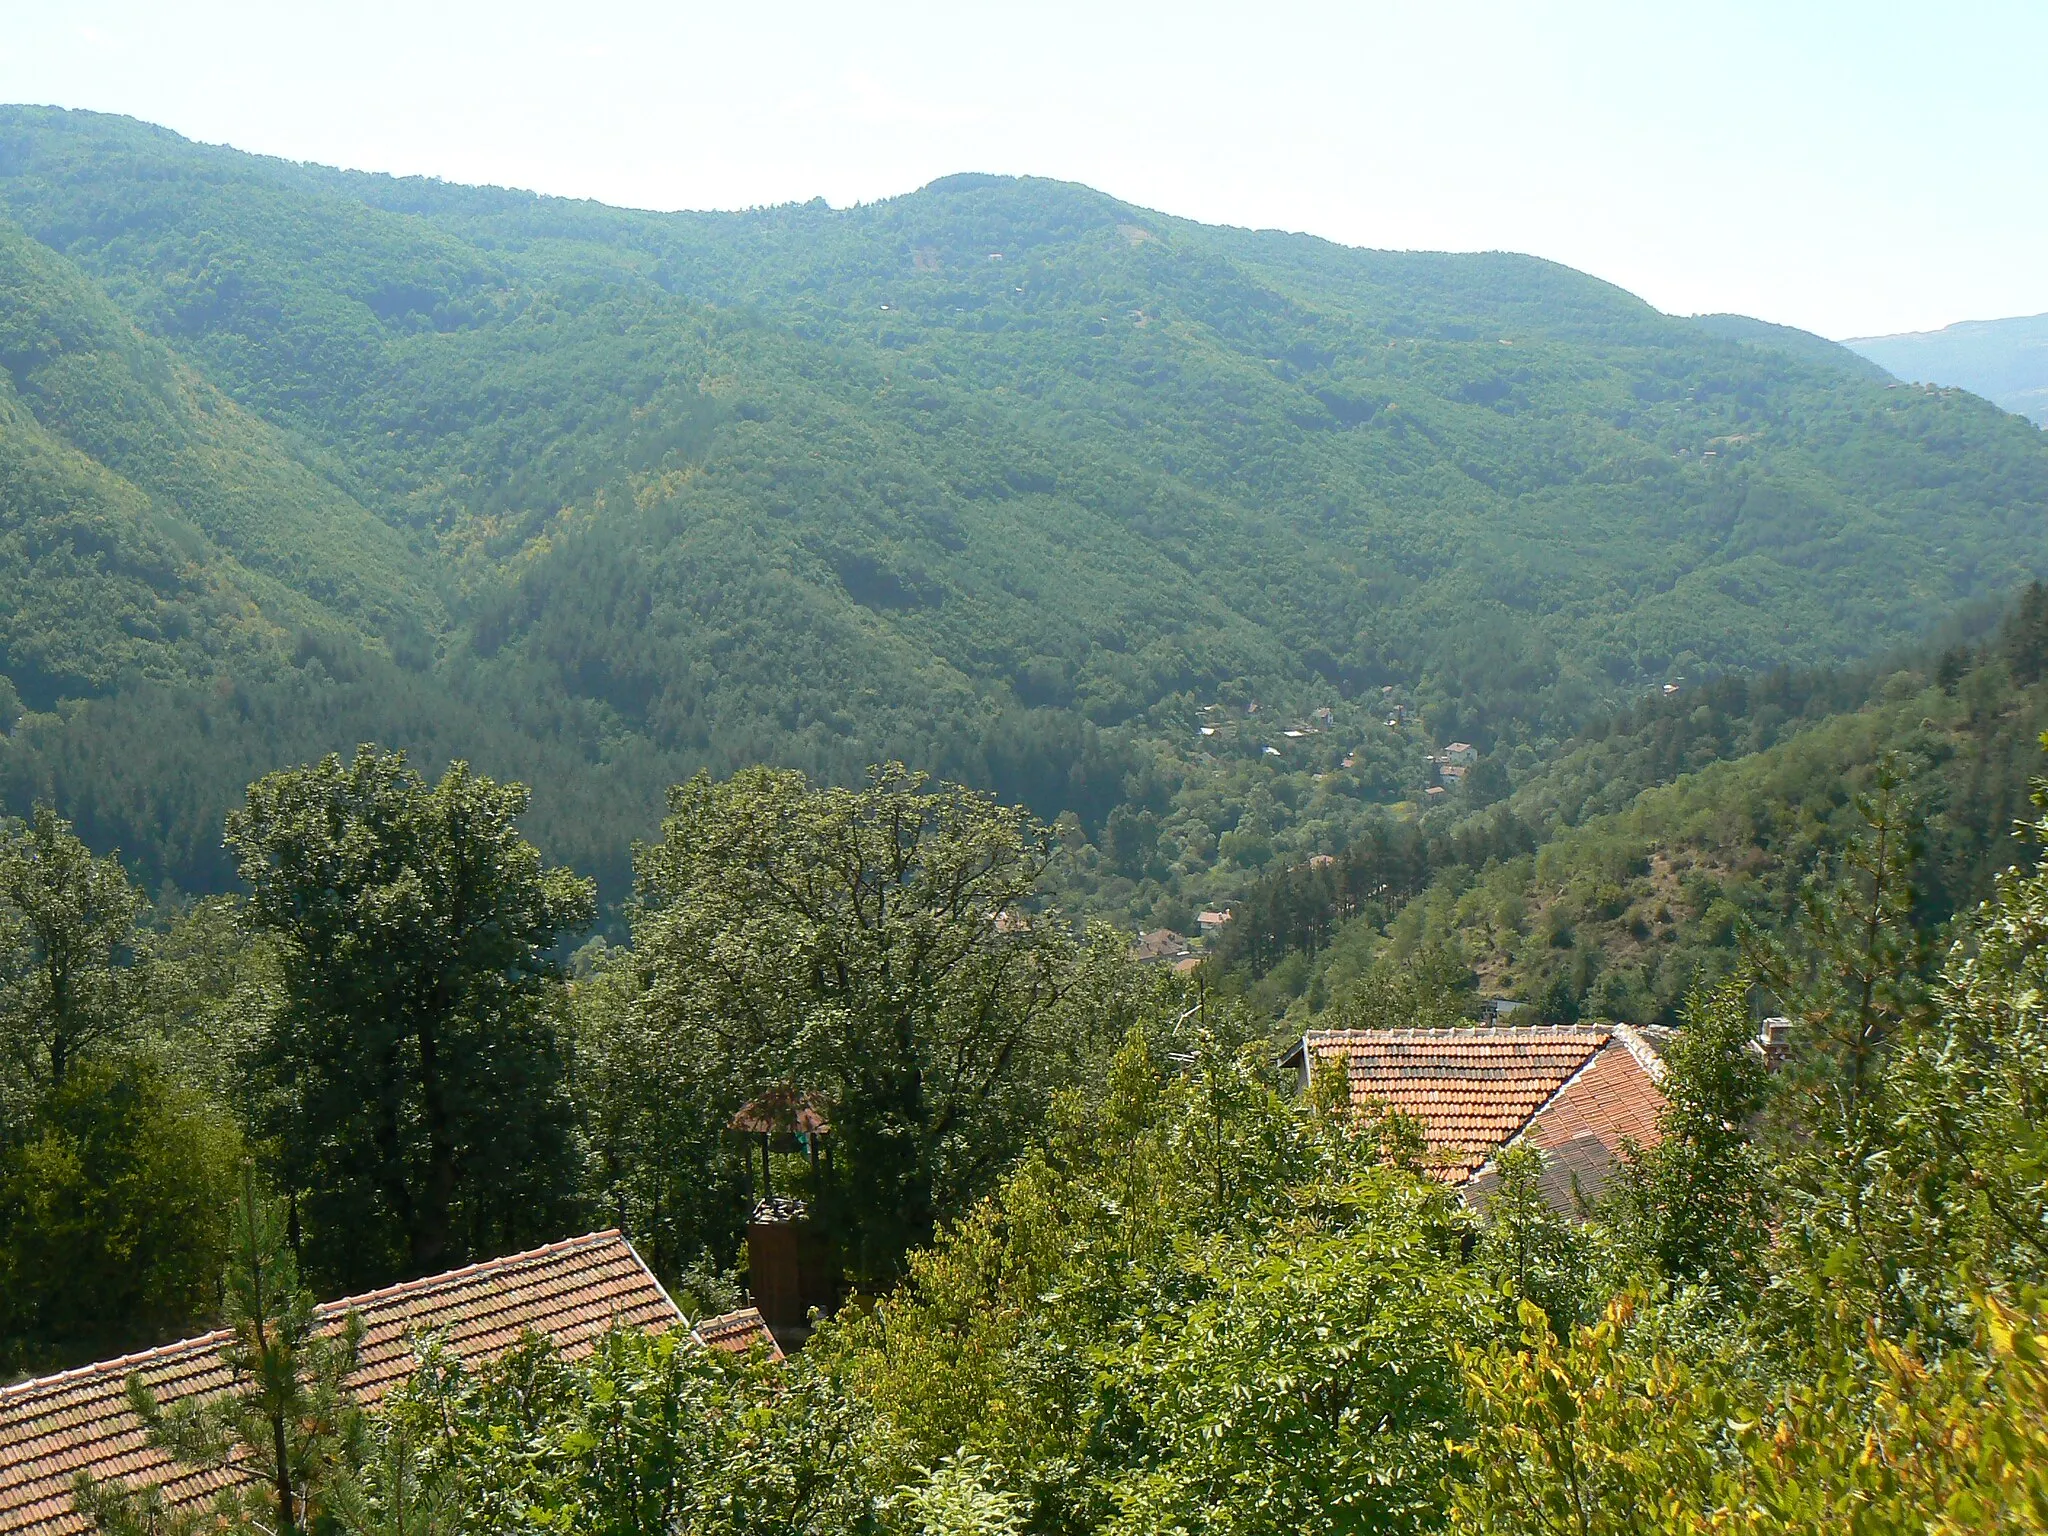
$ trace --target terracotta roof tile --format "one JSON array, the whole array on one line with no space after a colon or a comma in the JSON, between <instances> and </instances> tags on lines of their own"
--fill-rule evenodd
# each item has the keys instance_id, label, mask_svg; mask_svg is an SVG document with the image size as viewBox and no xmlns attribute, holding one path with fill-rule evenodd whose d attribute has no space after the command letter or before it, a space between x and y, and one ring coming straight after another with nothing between
<instances>
[{"instance_id":1,"label":"terracotta roof tile","mask_svg":"<svg viewBox=\"0 0 2048 1536\"><path fill-rule=\"evenodd\" d=\"M1658 1116L1666 1103L1655 1079L1621 1041L1599 1051L1583 1071L1574 1077L1534 1119L1526 1138L1539 1148L1558 1146L1573 1138L1589 1134L1618 1154L1625 1139L1647 1147L1658 1140Z\"/></svg>"},{"instance_id":2,"label":"terracotta roof tile","mask_svg":"<svg viewBox=\"0 0 2048 1536\"><path fill-rule=\"evenodd\" d=\"M755 1308L750 1307L695 1323L691 1330L693 1337L709 1348L731 1353L743 1353L757 1343L765 1346L771 1359L779 1360L785 1357L761 1313Z\"/></svg>"},{"instance_id":3,"label":"terracotta roof tile","mask_svg":"<svg viewBox=\"0 0 2048 1536\"><path fill-rule=\"evenodd\" d=\"M1611 1161L1625 1135L1646 1146L1655 1139L1656 1116L1662 1105L1654 1053L1622 1025L1542 1027L1482 1026L1469 1028L1309 1032L1294 1060L1344 1063L1354 1105L1398 1111L1419 1123L1437 1176L1455 1185L1470 1180L1503 1147L1526 1132L1539 1147L1561 1149L1575 1137L1591 1134Z\"/></svg>"},{"instance_id":4,"label":"terracotta roof tile","mask_svg":"<svg viewBox=\"0 0 2048 1536\"><path fill-rule=\"evenodd\" d=\"M361 1401L373 1402L411 1373L413 1335L437 1330L456 1357L473 1362L489 1359L513 1345L527 1330L543 1334L570 1357L587 1353L612 1326L665 1330L682 1320L674 1305L622 1235L610 1230L321 1305L321 1330L335 1331L352 1310L365 1324L359 1367L350 1382ZM125 1378L138 1371L165 1403L230 1386L230 1373L218 1355L227 1335L218 1332L0 1389L0 1536L32 1532L39 1536L88 1531L91 1524L71 1508L70 1485L77 1470L159 1486L173 1508L202 1503L237 1479L232 1472L182 1469L148 1445L125 1397Z\"/></svg>"}]
</instances>

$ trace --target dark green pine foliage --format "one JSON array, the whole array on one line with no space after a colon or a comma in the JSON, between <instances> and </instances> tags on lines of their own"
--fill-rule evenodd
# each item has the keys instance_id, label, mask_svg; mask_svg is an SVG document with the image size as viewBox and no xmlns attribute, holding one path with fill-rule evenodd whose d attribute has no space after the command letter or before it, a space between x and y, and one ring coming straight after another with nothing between
<instances>
[{"instance_id":1,"label":"dark green pine foliage","mask_svg":"<svg viewBox=\"0 0 2048 1536\"><path fill-rule=\"evenodd\" d=\"M191 1471L233 1469L240 1473L217 1495L212 1508L168 1509L158 1484L135 1489L117 1480L100 1482L82 1470L74 1483L75 1506L110 1536L192 1536L209 1529L286 1536L338 1529L326 1504L363 1457L367 1428L346 1384L357 1362L364 1324L352 1311L335 1331L318 1330L313 1296L303 1288L290 1246L284 1209L260 1190L253 1168L244 1165L224 1274L226 1340L220 1356L232 1373L232 1386L219 1393L161 1404L140 1372L127 1378L127 1396L149 1442Z\"/></svg>"}]
</instances>

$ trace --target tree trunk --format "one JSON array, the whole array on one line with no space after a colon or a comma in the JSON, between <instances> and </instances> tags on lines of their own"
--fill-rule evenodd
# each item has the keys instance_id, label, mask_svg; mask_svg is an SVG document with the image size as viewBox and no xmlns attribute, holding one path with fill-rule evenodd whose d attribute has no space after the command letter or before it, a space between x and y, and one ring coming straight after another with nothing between
<instances>
[{"instance_id":1,"label":"tree trunk","mask_svg":"<svg viewBox=\"0 0 2048 1536\"><path fill-rule=\"evenodd\" d=\"M428 1163L425 1180L409 1236L411 1262L415 1272L423 1275L444 1267L451 1240L451 1213L457 1182L456 1153L439 1063L437 1031L426 1023L418 1031L421 1077L421 1099L428 1137Z\"/></svg>"},{"instance_id":2,"label":"tree trunk","mask_svg":"<svg viewBox=\"0 0 2048 1536\"><path fill-rule=\"evenodd\" d=\"M409 1253L417 1249L415 1205L412 1191L406 1180L400 1123L403 1086L399 1079L398 1048L395 1042L384 1049L379 1063L378 1104L373 1135L378 1155L377 1185L406 1235Z\"/></svg>"}]
</instances>

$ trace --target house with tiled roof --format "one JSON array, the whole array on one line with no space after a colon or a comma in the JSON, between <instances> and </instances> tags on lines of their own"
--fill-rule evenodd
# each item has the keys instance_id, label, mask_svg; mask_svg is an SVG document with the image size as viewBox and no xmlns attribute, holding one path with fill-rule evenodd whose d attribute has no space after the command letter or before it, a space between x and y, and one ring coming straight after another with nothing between
<instances>
[{"instance_id":1,"label":"house with tiled roof","mask_svg":"<svg viewBox=\"0 0 2048 1536\"><path fill-rule=\"evenodd\" d=\"M1145 964L1168 964L1191 955L1190 942L1179 933L1168 929L1159 929L1142 933L1129 951L1130 958L1135 962Z\"/></svg>"},{"instance_id":2,"label":"house with tiled roof","mask_svg":"<svg viewBox=\"0 0 2048 1536\"><path fill-rule=\"evenodd\" d=\"M1569 1212L1597 1196L1628 1142L1647 1148L1657 1141L1664 1065L1649 1037L1628 1025L1604 1023L1566 1026L1480 1026L1448 1028L1310 1031L1281 1061L1299 1073L1304 1087L1317 1069L1337 1065L1345 1074L1353 1104L1360 1112L1400 1114L1419 1126L1434 1176L1458 1188L1469 1203L1482 1203L1497 1181L1496 1156L1509 1145L1532 1145L1544 1155L1543 1191L1556 1208Z\"/></svg>"},{"instance_id":3,"label":"house with tiled roof","mask_svg":"<svg viewBox=\"0 0 2048 1536\"><path fill-rule=\"evenodd\" d=\"M321 1305L315 1313L322 1333L338 1332L353 1312L365 1328L350 1386L359 1403L372 1404L411 1375L416 1338L433 1333L454 1357L472 1365L495 1358L530 1332L546 1337L568 1358L587 1354L606 1331L622 1327L661 1332L681 1324L682 1314L627 1240L614 1229ZM217 1332L0 1389L0 1536L67 1536L93 1528L73 1507L70 1488L78 1471L160 1489L173 1510L203 1505L240 1478L236 1471L185 1467L149 1445L126 1397L126 1379L139 1373L162 1403L223 1391L233 1380L220 1354L228 1334ZM706 1347L743 1352L757 1343L775 1353L774 1342L758 1312L751 1309L699 1324L692 1333Z\"/></svg>"}]
</instances>

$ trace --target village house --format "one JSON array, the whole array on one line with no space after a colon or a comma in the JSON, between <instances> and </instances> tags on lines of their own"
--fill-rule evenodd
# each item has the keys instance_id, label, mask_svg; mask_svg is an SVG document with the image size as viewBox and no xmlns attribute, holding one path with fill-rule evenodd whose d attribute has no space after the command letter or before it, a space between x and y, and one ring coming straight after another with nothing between
<instances>
[{"instance_id":1,"label":"village house","mask_svg":"<svg viewBox=\"0 0 2048 1536\"><path fill-rule=\"evenodd\" d=\"M1193 947L1185 937L1169 929L1158 929L1141 934L1129 953L1132 960L1143 964L1168 964L1190 957Z\"/></svg>"},{"instance_id":2,"label":"village house","mask_svg":"<svg viewBox=\"0 0 2048 1536\"><path fill-rule=\"evenodd\" d=\"M1452 742L1443 749L1440 759L1443 764L1456 766L1462 769L1477 763L1478 751L1472 744L1465 742Z\"/></svg>"},{"instance_id":3,"label":"village house","mask_svg":"<svg viewBox=\"0 0 2048 1536\"><path fill-rule=\"evenodd\" d=\"M1362 1114L1398 1113L1416 1122L1428 1152L1431 1175L1455 1187L1468 1203L1482 1205L1497 1183L1497 1154L1515 1144L1531 1145L1543 1154L1542 1192L1555 1209L1570 1214L1597 1197L1628 1142L1647 1148L1657 1142L1664 1066L1649 1036L1629 1025L1607 1023L1569 1026L1489 1026L1308 1032L1281 1060L1281 1068L1295 1070L1304 1089L1317 1069L1338 1068L1345 1073L1352 1104Z\"/></svg>"},{"instance_id":4,"label":"village house","mask_svg":"<svg viewBox=\"0 0 2048 1536\"><path fill-rule=\"evenodd\" d=\"M364 1325L356 1369L347 1381L358 1402L370 1406L412 1375L416 1341L433 1334L450 1355L472 1366L502 1355L529 1333L541 1335L569 1359L588 1354L605 1333L618 1327L664 1332L684 1323L683 1315L622 1233L608 1230L321 1305L316 1312L320 1333L333 1335L353 1312ZM172 1513L197 1510L246 1476L239 1468L213 1469L183 1465L149 1444L126 1396L126 1379L139 1374L163 1404L227 1389L233 1380L220 1352L230 1337L221 1331L0 1388L0 1536L73 1536L95 1528L73 1505L71 1487L78 1472L159 1490ZM698 1346L736 1352L758 1346L779 1359L779 1351L759 1313L751 1308L697 1324L690 1332Z\"/></svg>"}]
</instances>

